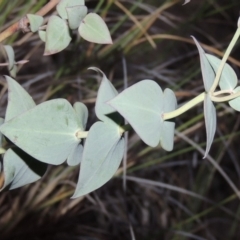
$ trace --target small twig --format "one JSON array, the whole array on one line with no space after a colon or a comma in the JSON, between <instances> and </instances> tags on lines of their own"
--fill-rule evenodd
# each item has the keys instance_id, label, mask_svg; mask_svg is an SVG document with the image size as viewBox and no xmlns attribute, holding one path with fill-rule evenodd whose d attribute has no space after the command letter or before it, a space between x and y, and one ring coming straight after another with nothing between
<instances>
[{"instance_id":1,"label":"small twig","mask_svg":"<svg viewBox=\"0 0 240 240\"><path fill-rule=\"evenodd\" d=\"M13 34L21 29L23 29L25 28L27 23L28 23L28 20L25 20L25 17L24 17L1 33L0 34L0 42L1 42ZM46 14L60 2L60 0L52 0L46 4L43 8L39 10L36 14L42 16L46 15Z\"/></svg>"}]
</instances>

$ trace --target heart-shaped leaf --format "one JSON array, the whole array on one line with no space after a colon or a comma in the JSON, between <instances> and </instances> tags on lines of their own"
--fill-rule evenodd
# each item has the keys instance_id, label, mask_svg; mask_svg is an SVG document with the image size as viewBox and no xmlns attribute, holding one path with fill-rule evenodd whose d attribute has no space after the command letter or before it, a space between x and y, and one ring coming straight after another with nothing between
<instances>
[{"instance_id":1,"label":"heart-shaped leaf","mask_svg":"<svg viewBox=\"0 0 240 240\"><path fill-rule=\"evenodd\" d=\"M108 103L114 108L127 120L137 133L144 142L150 146L154 147L158 145L160 141L160 135L162 131L162 126L163 102L163 94L161 89L159 85L155 82L151 80L144 80L128 88L121 93Z\"/></svg>"},{"instance_id":2,"label":"heart-shaped leaf","mask_svg":"<svg viewBox=\"0 0 240 240\"><path fill-rule=\"evenodd\" d=\"M80 142L76 135L81 126L78 125L78 120L75 112L70 103L63 99L55 99L42 103L5 123L0 127L0 131L16 145L24 151L40 161L51 164L57 165L63 163Z\"/></svg>"},{"instance_id":3,"label":"heart-shaped leaf","mask_svg":"<svg viewBox=\"0 0 240 240\"><path fill-rule=\"evenodd\" d=\"M103 19L98 15L95 13L89 13L81 22L78 30L81 37L86 40L90 42L102 44L112 44L112 40L107 26Z\"/></svg>"},{"instance_id":4,"label":"heart-shaped leaf","mask_svg":"<svg viewBox=\"0 0 240 240\"><path fill-rule=\"evenodd\" d=\"M39 28L43 23L44 21L43 17L38 15L32 14L27 14L27 18L28 18L30 24L30 28L32 32L37 32Z\"/></svg>"},{"instance_id":5,"label":"heart-shaped leaf","mask_svg":"<svg viewBox=\"0 0 240 240\"><path fill-rule=\"evenodd\" d=\"M51 16L48 22L47 28L46 31L46 44L45 48L44 55L49 55L57 53L61 51L66 48L69 44L71 40L68 27L66 21L56 16Z\"/></svg>"},{"instance_id":6,"label":"heart-shaped leaf","mask_svg":"<svg viewBox=\"0 0 240 240\"><path fill-rule=\"evenodd\" d=\"M85 1L83 0L61 0L59 4L58 4L56 8L58 13L62 19L68 19L67 8L68 7L72 7L80 5L85 5Z\"/></svg>"},{"instance_id":7,"label":"heart-shaped leaf","mask_svg":"<svg viewBox=\"0 0 240 240\"><path fill-rule=\"evenodd\" d=\"M5 121L9 121L11 119L32 108L36 105L33 100L31 96L26 92L24 88L13 79L7 76L6 75L6 79L8 84L8 103L5 117Z\"/></svg>"},{"instance_id":8,"label":"heart-shaped leaf","mask_svg":"<svg viewBox=\"0 0 240 240\"><path fill-rule=\"evenodd\" d=\"M210 90L214 82L215 76L215 72L214 72L212 67L208 60L208 59L204 51L200 45L194 37L193 38L193 39L198 49L200 57L201 67L202 74L205 90L207 93Z\"/></svg>"},{"instance_id":9,"label":"heart-shaped leaf","mask_svg":"<svg viewBox=\"0 0 240 240\"><path fill-rule=\"evenodd\" d=\"M160 140L160 141L162 148L168 151L172 151L173 150L174 140L174 135L175 123L171 121L164 121L163 124ZM167 89L164 90L163 97L163 109L164 113L167 113L176 110L177 106L177 100L175 95L173 91L172 90L167 88Z\"/></svg>"},{"instance_id":10,"label":"heart-shaped leaf","mask_svg":"<svg viewBox=\"0 0 240 240\"><path fill-rule=\"evenodd\" d=\"M240 111L240 97L238 97L234 99L230 101L229 100L229 105L234 109L237 111ZM240 87L238 87L234 89L233 92L234 93L236 93L240 91Z\"/></svg>"},{"instance_id":11,"label":"heart-shaped leaf","mask_svg":"<svg viewBox=\"0 0 240 240\"><path fill-rule=\"evenodd\" d=\"M124 149L124 140L121 136L119 129L116 125L102 122L96 122L91 128L85 143L83 155L78 182L75 192L72 198L75 198L80 196L85 195L95 190L100 187L108 181L114 174L117 170L120 164L123 157Z\"/></svg>"},{"instance_id":12,"label":"heart-shaped leaf","mask_svg":"<svg viewBox=\"0 0 240 240\"><path fill-rule=\"evenodd\" d=\"M216 130L216 110L214 104L213 104L209 95L210 94L206 94L205 96L204 103L204 114L205 120L206 132L207 138L206 149L204 157L205 158L208 154L213 141Z\"/></svg>"},{"instance_id":13,"label":"heart-shaped leaf","mask_svg":"<svg viewBox=\"0 0 240 240\"><path fill-rule=\"evenodd\" d=\"M36 181L40 179L44 174L46 172L47 166L46 164L42 163L31 157L19 149L13 148L15 149L8 149L6 153L4 154L3 163L4 184L0 190L1 192L4 188L8 187L11 190L28 184Z\"/></svg>"},{"instance_id":14,"label":"heart-shaped leaf","mask_svg":"<svg viewBox=\"0 0 240 240\"><path fill-rule=\"evenodd\" d=\"M82 5L78 5L78 6L71 7L67 7L66 9L68 16L69 25L70 29L74 29L73 30L78 28L81 22L87 14L88 10L86 6Z\"/></svg>"},{"instance_id":15,"label":"heart-shaped leaf","mask_svg":"<svg viewBox=\"0 0 240 240\"><path fill-rule=\"evenodd\" d=\"M220 89L223 90L232 90L236 87L238 80L237 76L234 70L233 70L229 64L225 63L219 82ZM206 54L206 56L211 65L216 74L221 63L221 60L214 56L209 54Z\"/></svg>"}]
</instances>

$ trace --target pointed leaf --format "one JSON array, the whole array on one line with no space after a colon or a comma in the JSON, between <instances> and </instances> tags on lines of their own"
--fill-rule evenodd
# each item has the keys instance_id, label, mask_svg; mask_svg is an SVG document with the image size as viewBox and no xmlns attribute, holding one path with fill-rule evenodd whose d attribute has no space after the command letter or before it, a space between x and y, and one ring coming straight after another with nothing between
<instances>
[{"instance_id":1,"label":"pointed leaf","mask_svg":"<svg viewBox=\"0 0 240 240\"><path fill-rule=\"evenodd\" d=\"M13 118L28 110L32 109L36 105L33 100L32 98L20 84L13 79L7 76L6 75L6 79L8 84L8 103L6 112L5 121L8 121Z\"/></svg>"},{"instance_id":2,"label":"pointed leaf","mask_svg":"<svg viewBox=\"0 0 240 240\"><path fill-rule=\"evenodd\" d=\"M222 71L221 77L219 81L219 85L221 90L232 90L236 87L238 80L237 76L235 72L231 67L229 64L225 63L224 67ZM217 73L219 67L221 63L221 60L214 56L209 54L206 54L208 60L216 73Z\"/></svg>"},{"instance_id":3,"label":"pointed leaf","mask_svg":"<svg viewBox=\"0 0 240 240\"><path fill-rule=\"evenodd\" d=\"M202 74L205 90L206 92L210 92L209 91L213 84L215 77L215 72L214 72L212 67L208 60L204 51L200 45L194 37L192 37L198 49L200 57L201 67Z\"/></svg>"},{"instance_id":4,"label":"pointed leaf","mask_svg":"<svg viewBox=\"0 0 240 240\"><path fill-rule=\"evenodd\" d=\"M175 123L171 121L164 121L163 124L161 135L161 144L162 148L168 151L172 151L173 150L174 140L174 135ZM164 97L163 95L164 102L163 100L164 104L163 109L164 109L164 113L170 112L176 110L177 106L177 100L175 95L173 91L172 90L167 88L167 89L164 90Z\"/></svg>"},{"instance_id":5,"label":"pointed leaf","mask_svg":"<svg viewBox=\"0 0 240 240\"><path fill-rule=\"evenodd\" d=\"M124 139L122 139L119 131L119 127L115 125L101 122L96 122L91 128L88 136L85 143L83 155L78 182L75 192L72 198L75 198L80 196L85 195L95 190L100 187L108 181L109 181L114 174L117 170L120 164L123 157L124 149Z\"/></svg>"},{"instance_id":6,"label":"pointed leaf","mask_svg":"<svg viewBox=\"0 0 240 240\"><path fill-rule=\"evenodd\" d=\"M78 30L81 37L86 40L90 42L102 44L112 44L112 40L107 26L103 19L98 15L94 13L89 13L83 20L80 24L80 25Z\"/></svg>"},{"instance_id":7,"label":"pointed leaf","mask_svg":"<svg viewBox=\"0 0 240 240\"><path fill-rule=\"evenodd\" d=\"M76 136L76 134L79 129L78 120L75 112L69 102L64 99L56 99L45 102L18 116L5 123L0 127L0 131L16 145L31 156L43 162L56 165L63 163L79 143L80 141Z\"/></svg>"},{"instance_id":8,"label":"pointed leaf","mask_svg":"<svg viewBox=\"0 0 240 240\"><path fill-rule=\"evenodd\" d=\"M38 15L32 14L27 14L27 18L28 18L30 24L30 28L32 32L37 32L39 28L43 23L44 21L43 17Z\"/></svg>"},{"instance_id":9,"label":"pointed leaf","mask_svg":"<svg viewBox=\"0 0 240 240\"><path fill-rule=\"evenodd\" d=\"M58 13L62 19L68 19L68 16L66 8L68 7L72 7L80 5L85 5L85 1L83 0L61 0L59 4L58 4L56 8Z\"/></svg>"},{"instance_id":10,"label":"pointed leaf","mask_svg":"<svg viewBox=\"0 0 240 240\"><path fill-rule=\"evenodd\" d=\"M4 154L3 165L4 180L4 184L0 191L7 187L11 190L28 184L36 181L40 179L44 174L46 172L47 166L46 164L42 163L31 157L22 151L21 151L14 149L8 149L6 153ZM24 157L26 158L21 158Z\"/></svg>"},{"instance_id":11,"label":"pointed leaf","mask_svg":"<svg viewBox=\"0 0 240 240\"><path fill-rule=\"evenodd\" d=\"M78 5L78 6L71 7L67 7L66 9L68 16L69 25L70 29L74 29L73 30L78 28L81 22L87 14L88 10L86 6L82 5Z\"/></svg>"},{"instance_id":12,"label":"pointed leaf","mask_svg":"<svg viewBox=\"0 0 240 240\"><path fill-rule=\"evenodd\" d=\"M13 48L9 45L4 45L4 48L6 52L8 58L9 66L8 64L8 69L10 70L14 67L15 63L15 56Z\"/></svg>"},{"instance_id":13,"label":"pointed leaf","mask_svg":"<svg viewBox=\"0 0 240 240\"><path fill-rule=\"evenodd\" d=\"M49 55L57 53L61 51L66 48L69 44L71 40L68 27L65 21L62 19L56 16L52 16L49 20L46 31L46 44L45 48L44 55Z\"/></svg>"},{"instance_id":14,"label":"pointed leaf","mask_svg":"<svg viewBox=\"0 0 240 240\"><path fill-rule=\"evenodd\" d=\"M78 121L78 124L81 130L85 130L87 122L88 116L88 110L86 106L82 103L80 102L76 102L73 106L74 109L76 113Z\"/></svg>"},{"instance_id":15,"label":"pointed leaf","mask_svg":"<svg viewBox=\"0 0 240 240\"><path fill-rule=\"evenodd\" d=\"M158 145L160 141L160 134L162 130L162 120L161 115L163 112L163 94L161 89L159 85L155 82L151 80L144 80L128 88L121 93L108 103L113 107L127 120L137 133L144 142L150 146L154 147Z\"/></svg>"},{"instance_id":16,"label":"pointed leaf","mask_svg":"<svg viewBox=\"0 0 240 240\"><path fill-rule=\"evenodd\" d=\"M79 143L75 149L73 149L73 150L70 154L67 160L67 164L70 166L75 166L79 164L81 162L82 158L83 150L83 146L80 144Z\"/></svg>"},{"instance_id":17,"label":"pointed leaf","mask_svg":"<svg viewBox=\"0 0 240 240\"><path fill-rule=\"evenodd\" d=\"M112 119L112 117L116 111L115 109L108 104L106 103L110 100L117 96L118 92L117 91L110 81L108 80L106 76L100 69L93 67L92 68L88 68L94 70L101 73L103 76L100 87L99 88L96 102L95 111L98 118L99 119L105 122L113 122L117 121L118 123L121 122L121 117L119 116L113 116L116 118Z\"/></svg>"},{"instance_id":18,"label":"pointed leaf","mask_svg":"<svg viewBox=\"0 0 240 240\"><path fill-rule=\"evenodd\" d=\"M240 111L240 97L238 97L234 99L230 101L229 100L229 105L234 109L237 111ZM233 92L234 93L236 93L240 91L240 87L238 87L234 89Z\"/></svg>"},{"instance_id":19,"label":"pointed leaf","mask_svg":"<svg viewBox=\"0 0 240 240\"><path fill-rule=\"evenodd\" d=\"M205 95L204 104L204 112L206 131L207 140L206 145L206 149L204 157L205 158L208 154L212 144L216 130L216 110L214 105L211 100L209 95L207 94Z\"/></svg>"},{"instance_id":20,"label":"pointed leaf","mask_svg":"<svg viewBox=\"0 0 240 240\"><path fill-rule=\"evenodd\" d=\"M42 41L45 42L46 42L46 31L45 31L39 30L41 31L38 31L39 36Z\"/></svg>"}]
</instances>

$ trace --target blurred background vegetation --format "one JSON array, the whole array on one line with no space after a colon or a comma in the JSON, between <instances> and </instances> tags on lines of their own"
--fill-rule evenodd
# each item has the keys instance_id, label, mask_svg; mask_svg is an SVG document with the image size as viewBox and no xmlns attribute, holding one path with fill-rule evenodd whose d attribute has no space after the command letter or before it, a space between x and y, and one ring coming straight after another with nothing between
<instances>
[{"instance_id":1,"label":"blurred background vegetation","mask_svg":"<svg viewBox=\"0 0 240 240\"><path fill-rule=\"evenodd\" d=\"M214 143L210 152L211 158L202 159L206 138L202 104L196 107L176 119L176 132L174 151L167 153L159 147L151 148L146 146L133 131L129 132L127 159L127 190L123 191L123 167L121 167L114 178L101 188L87 196L71 200L78 177L79 167L71 168L66 165L49 167L47 174L39 181L23 188L0 193L0 240L20 240L24 239L39 240L124 240L132 239L141 240L186 240L190 239L205 240L234 240L240 238L240 203L239 199L229 184L231 180L239 189L240 181L239 147L240 131L240 115L229 108L229 104L217 104L218 114L218 125ZM232 37L236 29L240 8L240 0L193 0L182 7L184 0L85 0L90 12L98 12L105 20L110 30L114 41L113 45L96 45L79 39L77 32L72 33L73 40L68 48L62 52L52 56L42 56L45 47L36 34L15 34L6 40L3 44L12 44L16 54L16 60L29 59L29 63L22 66L16 79L33 97L37 103L55 98L65 98L71 102L80 101L86 104L90 112L88 129L96 120L94 106L98 88L101 78L97 73L86 70L91 66L96 66L103 70L119 91L143 79L154 79L163 89L167 87L175 90L179 106L204 91L197 49L190 36L195 36L207 52L221 57ZM0 32L28 13L34 13L49 1L43 0L0 0ZM8 73L6 68L0 67L1 101L0 116L4 117L7 101L7 87L3 75ZM239 76L240 59L238 42L232 53L229 62ZM221 166L222 174L216 166ZM5 61L1 54L1 62Z\"/></svg>"}]
</instances>

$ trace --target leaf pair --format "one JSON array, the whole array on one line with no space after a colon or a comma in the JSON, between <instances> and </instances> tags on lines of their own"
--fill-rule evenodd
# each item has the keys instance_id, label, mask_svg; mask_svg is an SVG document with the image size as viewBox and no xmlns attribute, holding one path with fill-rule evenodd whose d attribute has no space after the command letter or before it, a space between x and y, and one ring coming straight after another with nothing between
<instances>
[{"instance_id":1,"label":"leaf pair","mask_svg":"<svg viewBox=\"0 0 240 240\"><path fill-rule=\"evenodd\" d=\"M87 108L81 103L75 103L74 108L64 99L51 100L43 103L36 106L32 99L24 89L15 81L9 77L7 77L9 92L8 104L5 123L1 125L0 130L4 135L18 147L28 154L33 158L45 163L58 165L62 163L67 159L68 164L72 166L77 164L81 161L82 147L80 144L81 139L76 136L79 131L84 131L88 115ZM14 166L16 160L16 167L20 161L18 157L11 153L10 155L5 154L7 158L12 157L13 159L8 160L7 163L12 162L12 166ZM22 178L29 176L26 173ZM25 166L25 168L31 172L30 169ZM9 175L9 171L4 173ZM35 161L36 165L39 161ZM4 177L9 179L12 177ZM27 160L22 159L22 162Z\"/></svg>"},{"instance_id":2,"label":"leaf pair","mask_svg":"<svg viewBox=\"0 0 240 240\"><path fill-rule=\"evenodd\" d=\"M46 42L45 50L43 55L48 55L57 53L61 51L67 47L71 41L71 37L69 32L69 28L73 30L78 28L78 31L81 37L88 41L101 44L108 44L112 43L111 37L107 26L101 17L95 13L91 13L87 14L88 9L85 5L85 0L62 0L57 6L57 11L60 17L56 16L50 17L46 30L47 31L39 31L39 35L42 40Z\"/></svg>"},{"instance_id":3,"label":"leaf pair","mask_svg":"<svg viewBox=\"0 0 240 240\"><path fill-rule=\"evenodd\" d=\"M150 146L155 147L160 143L165 150L170 151L173 149L175 123L173 122L163 120L163 114L175 110L177 106L177 102L174 93L169 89L165 89L164 93L159 85L155 82L151 80L143 80L125 90L116 97L109 102L110 106L117 110L130 124L144 142Z\"/></svg>"},{"instance_id":4,"label":"leaf pair","mask_svg":"<svg viewBox=\"0 0 240 240\"><path fill-rule=\"evenodd\" d=\"M102 73L103 77L98 93L95 110L97 116L101 121L96 122L90 129L85 143L78 182L73 198L79 197L97 189L107 182L114 174L117 170L123 157L124 151L124 140L121 132L120 126L122 118L112 107L107 104L108 101L115 97L118 93L111 83L100 70L96 68L90 68Z\"/></svg>"},{"instance_id":5,"label":"leaf pair","mask_svg":"<svg viewBox=\"0 0 240 240\"><path fill-rule=\"evenodd\" d=\"M206 157L209 151L213 141L216 130L216 109L211 99L211 95L210 90L214 82L216 74L221 63L221 60L214 56L209 54L206 54L200 45L195 38L193 38L198 49L200 57L201 67L203 80L206 93L204 101L204 112L206 129L207 139L206 149L205 153L204 158ZM228 65L230 64L225 63L219 81L219 86L222 91L236 92L240 90L240 88L233 89L236 87L238 80L236 74L233 69ZM229 102L230 106L237 110L240 110L240 97Z\"/></svg>"},{"instance_id":6,"label":"leaf pair","mask_svg":"<svg viewBox=\"0 0 240 240\"><path fill-rule=\"evenodd\" d=\"M226 90L227 91L231 92L232 94L240 91L240 87L236 87L238 82L238 78L235 72L230 65L226 63L224 66L219 82L219 86L222 91ZM215 72L216 73L221 62L221 60L212 55L206 54L207 57L209 61ZM234 99L230 101L229 100L229 105L234 109L237 111L240 111L240 97L238 97Z\"/></svg>"},{"instance_id":7,"label":"leaf pair","mask_svg":"<svg viewBox=\"0 0 240 240\"><path fill-rule=\"evenodd\" d=\"M9 149L4 153L2 170L4 178L4 184L0 188L0 192L7 187L10 189L13 189L36 181L40 179L45 172L47 168L46 164L42 163L28 155L16 147L12 149ZM25 90L15 81L11 77L6 77L7 82L9 90L8 99L8 104L6 113L5 118L5 122L9 121L14 118L34 107L35 107L35 103ZM3 147L3 140L2 133L0 133L1 147ZM4 123L4 119L1 119L1 127Z\"/></svg>"}]
</instances>

